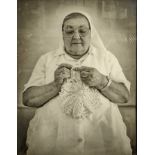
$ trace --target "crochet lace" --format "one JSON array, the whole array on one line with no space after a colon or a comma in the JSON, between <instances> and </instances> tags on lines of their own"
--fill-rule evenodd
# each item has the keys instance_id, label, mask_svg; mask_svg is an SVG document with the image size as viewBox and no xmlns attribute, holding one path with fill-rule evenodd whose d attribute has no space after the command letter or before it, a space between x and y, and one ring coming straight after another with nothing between
<instances>
[{"instance_id":1,"label":"crochet lace","mask_svg":"<svg viewBox=\"0 0 155 155\"><path fill-rule=\"evenodd\" d=\"M74 118L80 119L78 118L84 118L89 116L94 112L95 108L96 108L101 104L100 99L100 95L98 91L96 89L90 88L83 83L80 78L80 75L78 71L71 70L71 78L66 81L63 85L60 93L61 103L64 113Z\"/></svg>"}]
</instances>

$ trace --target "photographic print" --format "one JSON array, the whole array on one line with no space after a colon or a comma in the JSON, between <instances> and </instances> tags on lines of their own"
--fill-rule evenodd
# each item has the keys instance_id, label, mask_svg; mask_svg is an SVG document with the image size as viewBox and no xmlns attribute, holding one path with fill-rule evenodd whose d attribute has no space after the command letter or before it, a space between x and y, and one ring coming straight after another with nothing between
<instances>
[{"instance_id":1,"label":"photographic print","mask_svg":"<svg viewBox=\"0 0 155 155\"><path fill-rule=\"evenodd\" d=\"M137 0L38 0L18 0L17 3L17 45L18 49L17 54L18 101L17 106L18 111L17 120L17 149L18 155L137 155L136 122L136 53L136 22Z\"/></svg>"}]
</instances>

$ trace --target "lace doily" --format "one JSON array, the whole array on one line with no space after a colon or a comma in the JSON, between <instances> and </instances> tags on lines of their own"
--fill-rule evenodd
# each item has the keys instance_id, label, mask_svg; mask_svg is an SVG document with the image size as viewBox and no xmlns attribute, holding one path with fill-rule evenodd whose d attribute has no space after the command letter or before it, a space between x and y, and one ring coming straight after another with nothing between
<instances>
[{"instance_id":1,"label":"lace doily","mask_svg":"<svg viewBox=\"0 0 155 155\"><path fill-rule=\"evenodd\" d=\"M101 104L100 99L100 95L98 91L87 86L81 81L80 74L78 71L71 70L71 78L66 81L63 85L60 93L61 103L64 113L74 118L76 118L78 119L90 116L93 112L95 108L96 108Z\"/></svg>"}]
</instances>

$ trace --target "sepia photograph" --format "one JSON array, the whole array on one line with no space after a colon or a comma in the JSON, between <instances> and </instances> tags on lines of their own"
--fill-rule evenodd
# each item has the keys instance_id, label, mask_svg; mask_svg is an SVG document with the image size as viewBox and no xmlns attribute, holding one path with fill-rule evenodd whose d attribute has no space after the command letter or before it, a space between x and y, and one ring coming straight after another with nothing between
<instances>
[{"instance_id":1,"label":"sepia photograph","mask_svg":"<svg viewBox=\"0 0 155 155\"><path fill-rule=\"evenodd\" d=\"M17 154L20 155L137 155L137 120L136 116L137 110L137 26L137 0L17 0Z\"/></svg>"}]
</instances>

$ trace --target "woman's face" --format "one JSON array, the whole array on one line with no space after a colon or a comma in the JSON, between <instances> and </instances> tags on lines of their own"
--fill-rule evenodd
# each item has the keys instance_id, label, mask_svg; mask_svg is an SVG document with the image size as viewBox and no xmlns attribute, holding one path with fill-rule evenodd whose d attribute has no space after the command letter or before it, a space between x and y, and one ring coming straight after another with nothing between
<instances>
[{"instance_id":1,"label":"woman's face","mask_svg":"<svg viewBox=\"0 0 155 155\"><path fill-rule=\"evenodd\" d=\"M63 29L63 37L65 49L68 54L72 57L76 59L78 59L84 55L87 51L89 47L90 43L91 34L88 22L84 17L75 17L77 18L72 18L65 21Z\"/></svg>"}]
</instances>

